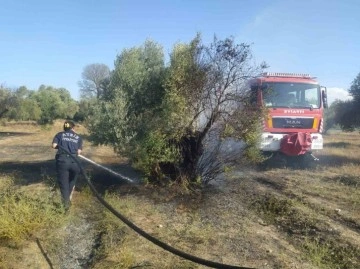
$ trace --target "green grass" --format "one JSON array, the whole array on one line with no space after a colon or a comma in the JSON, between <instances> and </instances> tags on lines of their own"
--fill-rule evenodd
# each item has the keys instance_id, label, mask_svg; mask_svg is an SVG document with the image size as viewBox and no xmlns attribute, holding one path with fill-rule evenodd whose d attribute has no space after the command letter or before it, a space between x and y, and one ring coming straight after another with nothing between
<instances>
[{"instance_id":1,"label":"green grass","mask_svg":"<svg viewBox=\"0 0 360 269\"><path fill-rule=\"evenodd\" d=\"M8 177L0 176L0 180L2 183L0 187L0 205L0 242L6 242L16 245L30 238L43 229L56 226L60 224L63 217L61 217L61 207L55 203L53 201L49 194L42 191L36 194L23 192L14 185L14 179Z\"/></svg>"},{"instance_id":2,"label":"green grass","mask_svg":"<svg viewBox=\"0 0 360 269\"><path fill-rule=\"evenodd\" d=\"M334 239L322 239L317 237L315 238L308 238L304 241L302 246L303 250L303 254L306 258L311 260L313 264L321 268L325 269L332 268L353 269L357 269L358 265L356 262L360 254L360 250L352 246L345 243L340 244Z\"/></svg>"},{"instance_id":3,"label":"green grass","mask_svg":"<svg viewBox=\"0 0 360 269\"><path fill-rule=\"evenodd\" d=\"M292 212L292 208L293 204L292 200L283 198L277 197L274 195L270 194L266 194L266 195L258 198L253 201L252 206L253 208L261 214L264 221L268 223L268 224L272 224L276 223L278 219L288 216L293 213Z\"/></svg>"}]
</instances>

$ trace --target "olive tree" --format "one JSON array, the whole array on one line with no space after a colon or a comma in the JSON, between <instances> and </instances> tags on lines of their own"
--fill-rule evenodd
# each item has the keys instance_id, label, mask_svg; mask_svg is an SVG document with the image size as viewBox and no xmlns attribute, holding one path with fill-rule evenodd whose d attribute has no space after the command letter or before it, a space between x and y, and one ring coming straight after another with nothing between
<instances>
[{"instance_id":1,"label":"olive tree","mask_svg":"<svg viewBox=\"0 0 360 269\"><path fill-rule=\"evenodd\" d=\"M206 182L205 175L219 168L216 164L209 170L209 162L215 161L214 154L209 154L205 147L211 132L216 135L217 142L228 137L242 140L248 145L256 144L259 111L255 106L249 106L249 94L246 80L262 71L265 65L256 66L252 63L250 46L246 44L236 44L232 38L221 40L216 39L208 46L202 44L198 34L189 44L176 44L170 56L169 66L165 67L162 47L151 41L146 41L143 46L123 51L117 58L108 93L99 103L96 114L89 122L89 129L95 142L113 145L117 151L127 155L135 166L143 171L149 178L160 180L168 178L195 181L200 178ZM251 147L244 147L245 151Z\"/></svg>"},{"instance_id":2,"label":"olive tree","mask_svg":"<svg viewBox=\"0 0 360 269\"><path fill-rule=\"evenodd\" d=\"M232 149L237 148L236 141L240 140L244 141L242 149L246 157L255 157L256 147L258 141L257 130L262 111L256 107L249 104L249 89L247 85L247 80L261 72L266 65L257 66L252 63L250 46L244 43L236 44L232 37L224 40L218 40L215 36L212 43L208 46L202 45L199 35L188 45L179 45L175 47L171 56L171 63L167 80L168 89L165 103L170 102L166 110L168 114L177 115L176 119L168 119L172 124L172 133L179 133L177 138L180 143L181 162L178 167L179 174L191 179L201 176L203 182L214 178L224 164L229 165L239 160L239 152ZM223 150L225 138L230 139L233 143L227 143L228 148ZM228 151L224 154L224 150Z\"/></svg>"},{"instance_id":3,"label":"olive tree","mask_svg":"<svg viewBox=\"0 0 360 269\"><path fill-rule=\"evenodd\" d=\"M165 71L164 58L161 45L149 40L142 46L124 50L117 58L115 62L115 69L111 76L111 80L108 91L99 101L96 106L92 117L90 116L87 124L92 137L95 143L112 145L118 152L125 153L132 160L133 164L142 169L146 170L145 166L150 165L151 161L145 160L148 156L145 154L147 146L154 134L153 129L157 128L157 121L164 93L162 83ZM168 158L164 154L163 159Z\"/></svg>"}]
</instances>

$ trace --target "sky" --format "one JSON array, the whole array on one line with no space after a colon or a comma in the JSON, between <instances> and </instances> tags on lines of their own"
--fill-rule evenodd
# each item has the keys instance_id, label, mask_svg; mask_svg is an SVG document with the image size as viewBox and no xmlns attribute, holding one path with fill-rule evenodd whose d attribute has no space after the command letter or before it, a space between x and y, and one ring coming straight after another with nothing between
<instances>
[{"instance_id":1,"label":"sky","mask_svg":"<svg viewBox=\"0 0 360 269\"><path fill-rule=\"evenodd\" d=\"M38 0L0 0L0 85L12 88L23 86L35 91L42 85L66 88L74 99L79 100L80 93L78 83L82 79L81 74L85 66L94 63L103 63L113 70L116 57L125 49L141 45L149 38L163 46L165 55L169 55L174 45L179 42L189 42L200 32L204 44L210 44L215 34L220 40L232 36L237 43L250 43L255 63L259 64L264 61L269 65L268 72L283 72L306 73L316 77L320 84L327 87L329 101L349 99L348 90L352 82L360 72L360 3L356 0L190 0L64 0L60 1Z\"/></svg>"}]
</instances>

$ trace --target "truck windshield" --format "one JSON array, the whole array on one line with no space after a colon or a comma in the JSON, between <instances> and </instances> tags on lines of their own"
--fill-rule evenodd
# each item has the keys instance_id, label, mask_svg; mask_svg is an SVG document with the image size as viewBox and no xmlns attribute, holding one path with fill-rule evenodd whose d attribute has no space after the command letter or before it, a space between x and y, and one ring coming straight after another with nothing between
<instances>
[{"instance_id":1,"label":"truck windshield","mask_svg":"<svg viewBox=\"0 0 360 269\"><path fill-rule=\"evenodd\" d=\"M285 82L287 83L263 83L262 86L263 98L263 102L266 107L276 107L299 108L320 108L320 88L318 84L295 83Z\"/></svg>"}]
</instances>

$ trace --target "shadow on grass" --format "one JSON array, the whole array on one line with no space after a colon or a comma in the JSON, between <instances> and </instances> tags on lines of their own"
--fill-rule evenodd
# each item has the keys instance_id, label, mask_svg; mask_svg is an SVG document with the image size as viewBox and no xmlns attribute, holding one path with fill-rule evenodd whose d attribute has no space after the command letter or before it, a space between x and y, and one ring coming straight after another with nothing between
<instances>
[{"instance_id":1,"label":"shadow on grass","mask_svg":"<svg viewBox=\"0 0 360 269\"><path fill-rule=\"evenodd\" d=\"M270 179L269 179L262 177L256 177L253 179L259 183L276 190L280 190L280 191L284 189L284 187L281 183L273 181Z\"/></svg>"},{"instance_id":2,"label":"shadow on grass","mask_svg":"<svg viewBox=\"0 0 360 269\"><path fill-rule=\"evenodd\" d=\"M330 181L335 182L348 186L352 187L356 187L360 186L360 177L357 175L336 175L338 176L330 177L325 177L324 180L326 181Z\"/></svg>"},{"instance_id":3,"label":"shadow on grass","mask_svg":"<svg viewBox=\"0 0 360 269\"><path fill-rule=\"evenodd\" d=\"M360 159L356 158L353 158L349 156L328 155L327 155L324 155L319 157L320 161L319 165L335 167L342 166L348 164L360 165Z\"/></svg>"},{"instance_id":4,"label":"shadow on grass","mask_svg":"<svg viewBox=\"0 0 360 269\"><path fill-rule=\"evenodd\" d=\"M55 164L54 160L45 160L47 161L25 162L2 162L0 168L0 172L4 174L8 174L14 177L16 184L27 185L42 182L45 176L56 178Z\"/></svg>"},{"instance_id":5,"label":"shadow on grass","mask_svg":"<svg viewBox=\"0 0 360 269\"><path fill-rule=\"evenodd\" d=\"M17 185L28 185L42 182L49 185L56 185L56 167L55 160L51 159L51 160L31 162L2 162L0 168L0 173L9 175L13 177ZM104 194L106 190L115 185L129 184L129 182L116 176L105 170L90 164L81 161L84 170L87 176L96 187L101 194ZM133 180L135 184L140 182L141 177L140 173L126 164L114 164L105 166L117 173L129 178ZM77 189L82 189L87 184L83 175L80 175L77 184Z\"/></svg>"},{"instance_id":6,"label":"shadow on grass","mask_svg":"<svg viewBox=\"0 0 360 269\"><path fill-rule=\"evenodd\" d=\"M34 133L20 132L0 132L0 139L2 138L9 137L24 136L31 135Z\"/></svg>"},{"instance_id":7,"label":"shadow on grass","mask_svg":"<svg viewBox=\"0 0 360 269\"><path fill-rule=\"evenodd\" d=\"M326 148L327 147L336 148L345 148L353 146L351 143L345 142L332 142L330 143L325 143Z\"/></svg>"}]
</instances>

